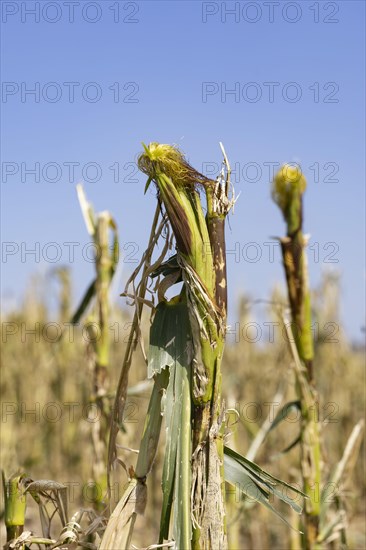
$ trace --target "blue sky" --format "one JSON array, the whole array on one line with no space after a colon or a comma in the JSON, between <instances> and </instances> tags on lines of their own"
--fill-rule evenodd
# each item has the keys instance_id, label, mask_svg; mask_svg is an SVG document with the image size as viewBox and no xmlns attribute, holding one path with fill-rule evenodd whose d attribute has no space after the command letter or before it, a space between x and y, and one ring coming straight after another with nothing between
<instances>
[{"instance_id":1,"label":"blue sky","mask_svg":"<svg viewBox=\"0 0 366 550\"><path fill-rule=\"evenodd\" d=\"M93 275L93 265L84 258L88 238L76 197L75 184L84 180L85 191L97 210L110 209L118 223L124 257L117 291L136 264L125 261L139 256L146 242L155 203L154 194L142 195L146 178L133 167L142 142L156 141L178 144L196 168L211 171L222 162L218 142L222 140L235 171L233 178L240 197L228 228L230 307L234 317L237 296L241 289L256 299L267 298L274 283L284 281L279 251L270 260L270 237L284 235L285 227L279 211L270 199L270 175L276 163L299 162L309 183L305 198L305 231L311 234L309 263L312 286L318 285L323 269L336 268L342 275L342 315L348 335L359 341L364 320L365 137L364 2L239 2L159 1L119 2L106 0L97 2L2 2L2 237L3 243L2 294L5 304L20 302L31 275L70 262L70 242L76 243L72 267L75 280L74 299L75 305ZM40 249L40 258L25 253L26 249ZM47 261L57 255L61 257L57 264Z\"/></svg>"}]
</instances>

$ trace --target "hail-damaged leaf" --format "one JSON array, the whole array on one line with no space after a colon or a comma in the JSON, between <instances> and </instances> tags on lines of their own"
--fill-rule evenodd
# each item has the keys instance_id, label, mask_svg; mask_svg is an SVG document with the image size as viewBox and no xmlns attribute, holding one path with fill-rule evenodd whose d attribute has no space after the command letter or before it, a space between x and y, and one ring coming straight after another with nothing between
<instances>
[{"instance_id":1,"label":"hail-damaged leaf","mask_svg":"<svg viewBox=\"0 0 366 550\"><path fill-rule=\"evenodd\" d=\"M225 473L225 478L228 482L237 486L243 493L269 508L287 523L285 519L270 503L270 495L273 495L287 504L296 512L300 514L302 510L302 506L298 504L299 498L305 497L304 493L295 487L271 475L263 470L254 463L227 447L225 447L224 463ZM295 496L293 497L288 496L287 489L291 490Z\"/></svg>"},{"instance_id":2,"label":"hail-damaged leaf","mask_svg":"<svg viewBox=\"0 0 366 550\"><path fill-rule=\"evenodd\" d=\"M160 373L163 368L167 367L169 368L176 364L190 365L192 358L192 339L186 303L178 302L174 299L169 302L161 302L157 307L153 323L150 332L150 342L148 354L148 378L152 378L156 373Z\"/></svg>"},{"instance_id":3,"label":"hail-damaged leaf","mask_svg":"<svg viewBox=\"0 0 366 550\"><path fill-rule=\"evenodd\" d=\"M175 301L159 303L158 322L163 318L165 322L160 327L167 326L178 336L169 341L169 382L166 393L165 403L166 447L163 471L163 501L160 530L160 542L169 538L169 531L172 517L172 534L179 548L188 548L191 540L190 507L190 463L191 451L190 418L191 407L190 394L190 376L192 357L191 350L192 346L188 313L186 304ZM166 334L165 341L169 340L170 334ZM167 360L165 354L162 361ZM154 358L158 358L158 354Z\"/></svg>"}]
</instances>

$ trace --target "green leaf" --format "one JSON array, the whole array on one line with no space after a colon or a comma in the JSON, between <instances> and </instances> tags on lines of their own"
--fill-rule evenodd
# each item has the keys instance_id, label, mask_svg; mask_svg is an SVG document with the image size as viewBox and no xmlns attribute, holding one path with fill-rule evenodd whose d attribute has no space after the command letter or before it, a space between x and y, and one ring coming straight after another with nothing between
<instances>
[{"instance_id":1,"label":"green leaf","mask_svg":"<svg viewBox=\"0 0 366 550\"><path fill-rule=\"evenodd\" d=\"M304 493L296 488L262 470L259 466L227 447L224 447L224 462L225 480L237 486L244 494L262 504L272 511L286 523L290 525L284 517L271 505L270 500L271 495L275 496L290 506L295 511L300 514L302 509L295 500L287 495L284 489L289 489L298 495L305 497Z\"/></svg>"},{"instance_id":2,"label":"green leaf","mask_svg":"<svg viewBox=\"0 0 366 550\"><path fill-rule=\"evenodd\" d=\"M301 412L301 400L296 400L288 403L283 406L277 414L269 430L270 433L273 429L277 426L288 417L289 412L292 410L297 410ZM279 452L280 453L275 454L273 458L278 458L284 454L285 454L294 448L301 440L301 434L299 434L292 443L289 444L286 448Z\"/></svg>"},{"instance_id":3,"label":"green leaf","mask_svg":"<svg viewBox=\"0 0 366 550\"><path fill-rule=\"evenodd\" d=\"M160 542L170 538L170 526L173 506L172 536L177 542L177 548L189 548L191 538L190 499L191 470L190 466L191 448L191 439L190 412L191 408L190 391L190 373L192 357L191 352L191 336L187 305L183 302L175 300L168 302L160 302L151 329L149 353L149 366L152 372L158 372L158 368L169 367L169 382L165 396L166 446L162 478L163 492L163 499L160 529Z\"/></svg>"},{"instance_id":4,"label":"green leaf","mask_svg":"<svg viewBox=\"0 0 366 550\"><path fill-rule=\"evenodd\" d=\"M113 233L113 242L111 256L110 279L111 281L115 273L117 267L119 256L119 240L117 227L115 222L111 215L109 221L109 225Z\"/></svg>"},{"instance_id":5,"label":"green leaf","mask_svg":"<svg viewBox=\"0 0 366 550\"><path fill-rule=\"evenodd\" d=\"M152 179L153 178L149 177L146 183L144 191L144 193L145 195L149 187L152 180Z\"/></svg>"},{"instance_id":6,"label":"green leaf","mask_svg":"<svg viewBox=\"0 0 366 550\"><path fill-rule=\"evenodd\" d=\"M169 380L169 373L168 369L163 369L162 372L156 375L152 393L150 399L141 441L139 453L135 470L136 477L140 479L147 477L153 465L157 450L160 435L163 416L162 412L164 397Z\"/></svg>"},{"instance_id":7,"label":"green leaf","mask_svg":"<svg viewBox=\"0 0 366 550\"><path fill-rule=\"evenodd\" d=\"M174 299L168 302L160 302L157 307L155 315L150 332L150 343L148 353L148 378L152 378L154 374L161 372L162 368L168 367L169 368L176 364L185 365L190 365L192 360L193 351L191 337L191 330L188 317L186 303Z\"/></svg>"},{"instance_id":8,"label":"green leaf","mask_svg":"<svg viewBox=\"0 0 366 550\"><path fill-rule=\"evenodd\" d=\"M160 275L166 276L176 272L177 271L181 271L181 268L178 263L177 259L177 255L175 254L166 261L160 265L157 269L150 274L150 278L154 278ZM179 282L183 279L180 277L179 281L176 282Z\"/></svg>"},{"instance_id":9,"label":"green leaf","mask_svg":"<svg viewBox=\"0 0 366 550\"><path fill-rule=\"evenodd\" d=\"M288 403L283 406L277 414L271 426L269 431L271 431L279 424L287 418L290 411L293 410L297 410L301 412L301 404L300 400L296 400Z\"/></svg>"},{"instance_id":10,"label":"green leaf","mask_svg":"<svg viewBox=\"0 0 366 550\"><path fill-rule=\"evenodd\" d=\"M299 434L293 442L289 444L286 448L271 457L272 459L276 459L287 453L291 450L298 444L301 442L301 434Z\"/></svg>"},{"instance_id":11,"label":"green leaf","mask_svg":"<svg viewBox=\"0 0 366 550\"><path fill-rule=\"evenodd\" d=\"M86 310L90 302L94 296L96 291L96 280L94 280L90 285L86 291L79 305L70 322L73 325L78 323L83 314Z\"/></svg>"}]
</instances>

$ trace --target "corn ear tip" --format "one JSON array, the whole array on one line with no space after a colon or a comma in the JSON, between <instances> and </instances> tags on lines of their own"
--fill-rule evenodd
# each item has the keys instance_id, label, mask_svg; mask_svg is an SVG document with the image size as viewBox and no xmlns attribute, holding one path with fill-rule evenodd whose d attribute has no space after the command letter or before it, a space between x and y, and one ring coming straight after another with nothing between
<instances>
[{"instance_id":1,"label":"corn ear tip","mask_svg":"<svg viewBox=\"0 0 366 550\"><path fill-rule=\"evenodd\" d=\"M286 206L291 196L294 191L298 191L302 196L307 186L306 179L300 167L289 164L283 164L274 176L272 184L272 198L283 211Z\"/></svg>"},{"instance_id":2,"label":"corn ear tip","mask_svg":"<svg viewBox=\"0 0 366 550\"><path fill-rule=\"evenodd\" d=\"M299 187L301 193L305 192L306 186L306 179L300 167L285 163L277 172L274 177L274 185L280 190L281 187L283 189L289 184L295 185L300 184Z\"/></svg>"}]
</instances>

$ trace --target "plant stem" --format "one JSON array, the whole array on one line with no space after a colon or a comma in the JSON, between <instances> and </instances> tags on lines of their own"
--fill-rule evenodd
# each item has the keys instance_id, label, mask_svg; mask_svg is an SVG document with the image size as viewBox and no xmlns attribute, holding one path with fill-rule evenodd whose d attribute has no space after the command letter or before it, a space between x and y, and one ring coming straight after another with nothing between
<instances>
[{"instance_id":1,"label":"plant stem","mask_svg":"<svg viewBox=\"0 0 366 550\"><path fill-rule=\"evenodd\" d=\"M304 368L296 369L296 385L301 404L302 417L301 422L301 468L304 488L304 492L308 497L305 503L305 533L303 539L303 545L306 550L314 549L319 532L320 506L321 459L317 393L315 389L313 367L314 346L311 325L311 303L308 279L307 259L305 250L306 240L302 232L303 216L302 196L306 186L306 181L299 170L285 165L274 178L273 197L282 210L285 219L287 223L287 237L280 239L292 320L291 331L298 356Z\"/></svg>"},{"instance_id":2,"label":"plant stem","mask_svg":"<svg viewBox=\"0 0 366 550\"><path fill-rule=\"evenodd\" d=\"M24 474L12 476L9 480L5 480L4 471L2 475L5 501L5 522L7 534L7 540L8 542L19 537L23 532L25 520L26 502L26 496L22 484L22 479L24 478Z\"/></svg>"}]
</instances>

